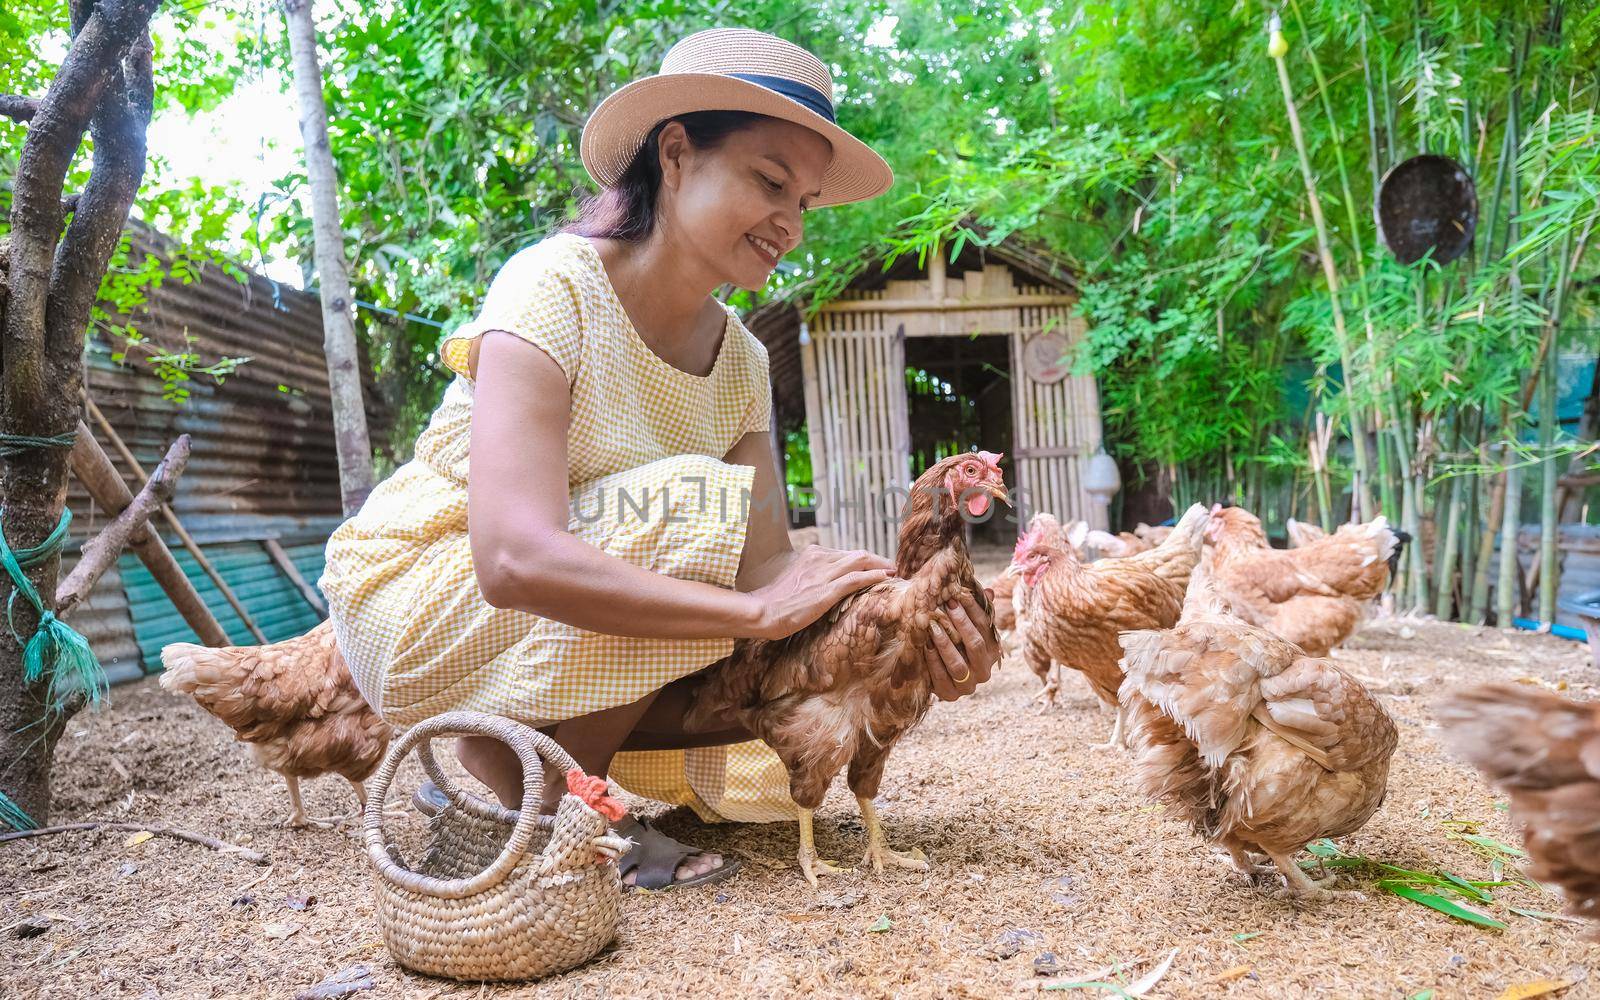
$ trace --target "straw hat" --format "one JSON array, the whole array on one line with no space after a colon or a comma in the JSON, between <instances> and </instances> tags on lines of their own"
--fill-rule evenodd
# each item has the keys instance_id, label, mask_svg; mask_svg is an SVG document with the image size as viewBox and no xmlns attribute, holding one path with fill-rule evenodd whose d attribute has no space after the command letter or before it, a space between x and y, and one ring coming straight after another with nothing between
<instances>
[{"instance_id":1,"label":"straw hat","mask_svg":"<svg viewBox=\"0 0 1600 1000\"><path fill-rule=\"evenodd\" d=\"M831 74L815 56L796 45L762 32L737 27L706 30L682 39L667 52L658 74L625 85L602 101L585 124L581 140L581 158L590 176L603 187L614 186L659 121L694 111L735 110L757 113L808 127L830 141L834 154L813 207L865 200L884 193L894 181L891 169L877 153L835 123Z\"/></svg>"}]
</instances>

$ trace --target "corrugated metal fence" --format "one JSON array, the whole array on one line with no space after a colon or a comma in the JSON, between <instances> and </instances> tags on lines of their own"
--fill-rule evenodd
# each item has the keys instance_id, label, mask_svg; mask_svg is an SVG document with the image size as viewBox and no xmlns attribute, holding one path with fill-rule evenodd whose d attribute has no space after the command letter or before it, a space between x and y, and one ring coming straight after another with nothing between
<instances>
[{"instance_id":1,"label":"corrugated metal fence","mask_svg":"<svg viewBox=\"0 0 1600 1000\"><path fill-rule=\"evenodd\" d=\"M339 485L318 298L249 272L244 282L208 265L191 284L169 279L149 291L147 306L112 321L135 326L144 343L133 347L103 328L92 332L86 355L87 390L146 472L153 470L174 438L185 432L192 437L192 456L173 501L175 513L271 641L310 629L320 618L297 589L278 569L260 542L278 539L306 579L314 584L320 575L325 538L341 520ZM196 639L139 561L126 553L70 620L88 638L115 681L159 670L159 649L168 642ZM206 365L231 356L251 359L219 383L204 374L182 383L187 399L164 398L165 383L149 359L156 354L192 352ZM155 524L231 639L243 645L255 641L218 591L159 518ZM73 480L68 497L74 517L68 563L75 559L77 547L109 519ZM171 254L171 242L146 230L134 230L132 259ZM92 429L134 491L140 483L99 427ZM367 419L379 439L387 421L369 384Z\"/></svg>"}]
</instances>

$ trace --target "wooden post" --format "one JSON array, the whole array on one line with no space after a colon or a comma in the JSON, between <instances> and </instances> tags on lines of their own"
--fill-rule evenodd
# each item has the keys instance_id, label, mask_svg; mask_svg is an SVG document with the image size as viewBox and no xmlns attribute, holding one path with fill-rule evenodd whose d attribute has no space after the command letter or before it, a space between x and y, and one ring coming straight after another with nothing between
<instances>
[{"instance_id":1,"label":"wooden post","mask_svg":"<svg viewBox=\"0 0 1600 1000\"><path fill-rule=\"evenodd\" d=\"M91 592L97 582L117 560L134 531L148 522L150 516L170 498L190 456L191 443L188 434L180 435L156 470L154 478L147 480L132 502L98 534L84 542L77 564L57 588L54 610L58 617L64 617Z\"/></svg>"},{"instance_id":2,"label":"wooden post","mask_svg":"<svg viewBox=\"0 0 1600 1000\"><path fill-rule=\"evenodd\" d=\"M215 647L231 645L229 638L205 604L160 537L145 523L129 535L129 547L151 572L166 594L204 644ZM133 495L106 454L85 427L81 425L70 455L71 469L97 504L115 517L132 503Z\"/></svg>"},{"instance_id":3,"label":"wooden post","mask_svg":"<svg viewBox=\"0 0 1600 1000\"><path fill-rule=\"evenodd\" d=\"M178 537L186 549L197 562L259 643L266 644L268 640L242 602L180 522L170 505L163 503L161 513L168 526ZM87 410L122 458L142 484L149 482L149 477L108 419L93 400L86 397ZM87 427L80 425L79 434L90 434Z\"/></svg>"},{"instance_id":4,"label":"wooden post","mask_svg":"<svg viewBox=\"0 0 1600 1000\"><path fill-rule=\"evenodd\" d=\"M282 0L287 23L313 219L314 253L322 307L326 355L344 515L349 516L358 510L375 484L371 447L366 424L359 361L353 323L354 298L350 286L337 193L337 178L329 144L322 75L316 52L316 35L309 0Z\"/></svg>"}]
</instances>

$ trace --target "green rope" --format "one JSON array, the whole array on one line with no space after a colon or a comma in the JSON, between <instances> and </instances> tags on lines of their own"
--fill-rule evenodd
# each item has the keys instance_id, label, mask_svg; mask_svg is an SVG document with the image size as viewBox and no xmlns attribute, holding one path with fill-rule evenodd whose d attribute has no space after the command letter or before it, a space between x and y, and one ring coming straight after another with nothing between
<instances>
[{"instance_id":1,"label":"green rope","mask_svg":"<svg viewBox=\"0 0 1600 1000\"><path fill-rule=\"evenodd\" d=\"M11 799L0 791L0 821L17 831L24 831L37 829L37 823Z\"/></svg>"},{"instance_id":2,"label":"green rope","mask_svg":"<svg viewBox=\"0 0 1600 1000\"><path fill-rule=\"evenodd\" d=\"M47 437L24 435L0 434L0 457L8 458L29 450L45 448L60 448L64 449L73 447L76 437L76 430L64 434Z\"/></svg>"},{"instance_id":3,"label":"green rope","mask_svg":"<svg viewBox=\"0 0 1600 1000\"><path fill-rule=\"evenodd\" d=\"M72 514L65 508L56 529L39 545L18 551L12 550L3 533L4 509L0 507L0 560L14 585L6 607L7 624L24 653L24 680L29 683L39 680L49 663L50 680L45 701L50 712L60 712L75 692L85 692L91 705L99 707L109 690L104 671L84 637L45 610L37 592L22 570L39 564L59 550L65 538ZM71 449L77 436L75 431L53 436L0 434L0 458L9 458L30 450L49 448ZM33 605L40 619L34 635L24 643L14 624L14 601L19 592ZM0 822L19 832L38 828L36 822L8 796L0 791Z\"/></svg>"},{"instance_id":4,"label":"green rope","mask_svg":"<svg viewBox=\"0 0 1600 1000\"><path fill-rule=\"evenodd\" d=\"M77 692L86 695L91 706L99 707L109 690L103 668L92 651L86 638L66 624L45 608L36 589L23 572L24 568L40 563L60 549L72 519L70 509L63 509L61 520L48 537L37 546L17 551L11 548L4 535L4 508L0 508L0 563L11 578L13 589L6 606L7 624L18 643L24 646L24 680L32 684L45 675L48 666L49 680L45 701L52 711L60 711ZM25 642L17 630L14 618L15 600L19 593L32 605L40 618L35 633Z\"/></svg>"}]
</instances>

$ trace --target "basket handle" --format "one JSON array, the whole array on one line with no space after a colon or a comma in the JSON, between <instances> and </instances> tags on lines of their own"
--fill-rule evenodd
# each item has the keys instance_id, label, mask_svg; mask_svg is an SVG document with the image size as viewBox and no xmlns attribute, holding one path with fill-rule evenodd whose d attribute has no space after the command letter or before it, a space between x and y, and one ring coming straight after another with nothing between
<instances>
[{"instance_id":1,"label":"basket handle","mask_svg":"<svg viewBox=\"0 0 1600 1000\"><path fill-rule=\"evenodd\" d=\"M391 748L374 777L363 820L364 838L369 859L385 878L404 889L443 898L461 898L482 892L504 880L527 853L542 819L536 804L542 798L543 764L546 760L564 772L578 767L576 763L559 745L537 730L503 717L472 711L452 711L427 719L408 730ZM516 754L523 768L523 810L498 810L501 817L514 820L514 829L503 851L487 868L472 877L444 880L402 868L387 849L383 829L383 808L393 777L409 752L416 747L430 776L454 801L489 806L465 793L443 774L428 745L436 738L477 735L497 739L509 746Z\"/></svg>"}]
</instances>

